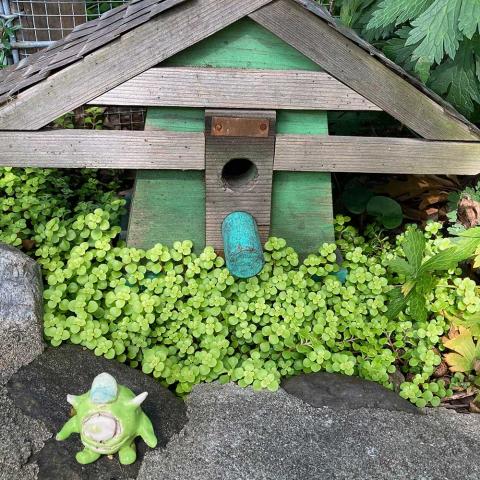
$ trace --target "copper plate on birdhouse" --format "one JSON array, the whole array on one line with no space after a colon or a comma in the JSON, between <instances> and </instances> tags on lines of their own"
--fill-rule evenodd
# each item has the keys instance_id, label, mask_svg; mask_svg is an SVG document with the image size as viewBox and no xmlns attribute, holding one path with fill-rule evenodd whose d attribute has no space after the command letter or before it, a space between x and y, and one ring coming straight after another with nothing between
<instances>
[{"instance_id":1,"label":"copper plate on birdhouse","mask_svg":"<svg viewBox=\"0 0 480 480\"><path fill-rule=\"evenodd\" d=\"M250 137L265 138L269 136L270 126L269 120L265 118L251 118L229 117L212 117L211 130L211 135L221 137Z\"/></svg>"}]
</instances>

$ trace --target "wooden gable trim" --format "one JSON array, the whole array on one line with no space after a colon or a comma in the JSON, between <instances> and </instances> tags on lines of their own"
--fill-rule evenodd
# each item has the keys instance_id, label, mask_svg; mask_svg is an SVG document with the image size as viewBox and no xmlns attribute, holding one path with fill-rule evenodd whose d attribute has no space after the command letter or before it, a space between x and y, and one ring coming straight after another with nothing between
<instances>
[{"instance_id":1,"label":"wooden gable trim","mask_svg":"<svg viewBox=\"0 0 480 480\"><path fill-rule=\"evenodd\" d=\"M68 111L86 103L179 52L237 21L264 5L268 4L271 0L196 0L179 5L122 36L121 38L86 56L83 60L61 70L22 93L15 99L0 108L0 130L34 130L39 129Z\"/></svg>"},{"instance_id":2,"label":"wooden gable trim","mask_svg":"<svg viewBox=\"0 0 480 480\"><path fill-rule=\"evenodd\" d=\"M306 9L306 7L289 0L277 0L250 14L251 18L315 62L333 76L366 98L423 137L434 140L463 140L480 141L480 132L474 125L460 119L375 58L351 40L332 27L326 22Z\"/></svg>"},{"instance_id":3,"label":"wooden gable trim","mask_svg":"<svg viewBox=\"0 0 480 480\"><path fill-rule=\"evenodd\" d=\"M274 70L184 67L161 67L148 70L91 101L94 105L167 106L213 108L253 109L260 106L264 109L323 110L348 110L379 111L378 107L326 73L322 72L291 70Z\"/></svg>"},{"instance_id":4,"label":"wooden gable trim","mask_svg":"<svg viewBox=\"0 0 480 480\"><path fill-rule=\"evenodd\" d=\"M54 130L42 132L0 132L0 165L18 167L94 168L186 170L203 170L205 166L205 138L202 132L132 131ZM398 138L325 136L319 135L277 134L276 138L274 171L346 172L412 174L441 174L480 175L480 142L463 142L433 141Z\"/></svg>"}]
</instances>

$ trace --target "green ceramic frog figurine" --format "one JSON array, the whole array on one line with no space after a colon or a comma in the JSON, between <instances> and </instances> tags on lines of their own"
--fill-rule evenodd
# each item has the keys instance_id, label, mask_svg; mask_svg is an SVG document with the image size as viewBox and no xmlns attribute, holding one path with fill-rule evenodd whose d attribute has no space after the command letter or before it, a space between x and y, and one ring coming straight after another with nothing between
<instances>
[{"instance_id":1,"label":"green ceramic frog figurine","mask_svg":"<svg viewBox=\"0 0 480 480\"><path fill-rule=\"evenodd\" d=\"M75 415L69 419L56 436L56 440L65 440L73 433L79 433L84 449L76 454L77 461L82 464L87 464L95 461L102 455L111 455L118 452L120 463L127 465L135 462L136 458L135 438L140 435L149 447L154 448L158 443L150 420L140 407L147 396L147 391L137 396L129 389L117 383L115 379L108 373L101 373L94 380L90 391L80 396L68 395L66 400L74 407Z\"/></svg>"}]
</instances>

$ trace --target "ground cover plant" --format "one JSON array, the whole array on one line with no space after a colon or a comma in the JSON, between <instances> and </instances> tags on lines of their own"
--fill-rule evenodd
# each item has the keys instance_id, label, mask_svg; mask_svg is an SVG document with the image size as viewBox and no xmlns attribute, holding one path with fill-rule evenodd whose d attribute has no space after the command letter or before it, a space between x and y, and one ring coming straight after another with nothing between
<instances>
[{"instance_id":1,"label":"ground cover plant","mask_svg":"<svg viewBox=\"0 0 480 480\"><path fill-rule=\"evenodd\" d=\"M476 343L480 330L468 330L469 323L480 315L479 287L471 278L462 278L458 263L464 256L443 269L432 270L420 316L406 294L404 303L392 316L388 309L410 281L397 265L411 260L408 244L410 235L422 243L421 263L455 250L451 239L442 237L440 223L429 223L424 230L409 225L405 232L387 239L379 226L371 225L362 237L344 216L336 217L336 244L326 244L303 261L282 239L271 238L265 246L266 266L260 275L246 281L235 280L209 246L197 257L188 239L169 246L157 245L148 251L126 247L119 238L123 201L114 193L120 187L113 181L100 181L96 172L87 171L74 175L57 170L4 168L0 170L0 240L23 248L41 264L45 280L45 336L54 347L66 341L81 345L100 355L130 364L159 379L180 394L188 393L196 383L217 380L257 388L278 389L281 378L303 372L327 371L360 376L393 388L418 406L436 405L459 389L475 389L477 353L470 370L461 372L450 364L456 346L446 342L468 331ZM447 364L455 371L449 374Z\"/></svg>"},{"instance_id":2,"label":"ground cover plant","mask_svg":"<svg viewBox=\"0 0 480 480\"><path fill-rule=\"evenodd\" d=\"M319 0L325 5L346 25L354 28L365 38L373 43L394 61L419 78L463 113L473 118L475 111L479 112L480 95L480 3L475 0Z\"/></svg>"}]
</instances>

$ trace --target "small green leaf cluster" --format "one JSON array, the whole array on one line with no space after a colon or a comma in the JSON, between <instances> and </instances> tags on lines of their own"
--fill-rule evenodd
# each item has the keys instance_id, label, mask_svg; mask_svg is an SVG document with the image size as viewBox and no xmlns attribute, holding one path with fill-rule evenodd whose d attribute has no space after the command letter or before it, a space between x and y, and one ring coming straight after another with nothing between
<instances>
[{"instance_id":1,"label":"small green leaf cluster","mask_svg":"<svg viewBox=\"0 0 480 480\"><path fill-rule=\"evenodd\" d=\"M435 380L424 384L420 378L414 378L413 382L405 382L400 385L400 396L414 403L417 407L422 408L428 405L435 407L439 406L442 399L453 394L453 391L449 388L447 388L444 380Z\"/></svg>"},{"instance_id":2,"label":"small green leaf cluster","mask_svg":"<svg viewBox=\"0 0 480 480\"><path fill-rule=\"evenodd\" d=\"M115 180L104 184L98 180L96 170L81 170L75 174L56 169L20 168L8 168L0 168L0 241L15 246L20 246L24 240L35 241L37 245L42 245L45 240L49 241L45 236L45 232L52 229L46 225L51 221L65 227L65 221L72 218L75 214L87 213L92 211L96 208L103 208L111 212L115 211L114 224L118 223L118 218L122 211L123 201L118 199L113 191L117 186ZM48 256L48 252L43 252L40 257Z\"/></svg>"},{"instance_id":3,"label":"small green leaf cluster","mask_svg":"<svg viewBox=\"0 0 480 480\"><path fill-rule=\"evenodd\" d=\"M342 195L342 202L349 212L359 215L366 214L373 218L378 224L387 229L397 229L403 222L403 214L401 206L397 201L388 197L377 195L359 180L355 178L346 185Z\"/></svg>"},{"instance_id":4,"label":"small green leaf cluster","mask_svg":"<svg viewBox=\"0 0 480 480\"><path fill-rule=\"evenodd\" d=\"M421 231L411 229L404 235L402 246L404 257L398 256L388 262L389 269L398 275L398 280L401 285L390 292L391 300L388 313L389 318L395 317L408 306L412 315L421 320L427 320L429 313L427 305L431 293L438 282L442 272L455 271L460 262L467 260L473 257L476 251L480 246L480 231L477 237L472 233L475 229L463 233L464 237L456 239L456 243L449 246L443 250L431 255L429 253L425 236ZM473 310L477 307L472 305Z\"/></svg>"},{"instance_id":5,"label":"small green leaf cluster","mask_svg":"<svg viewBox=\"0 0 480 480\"><path fill-rule=\"evenodd\" d=\"M0 20L0 44L2 48L0 50L0 70L8 65L9 55L10 55L12 48L11 42L14 37L16 30L20 29L20 24L16 23L17 17L12 15L13 16L3 16Z\"/></svg>"}]
</instances>

